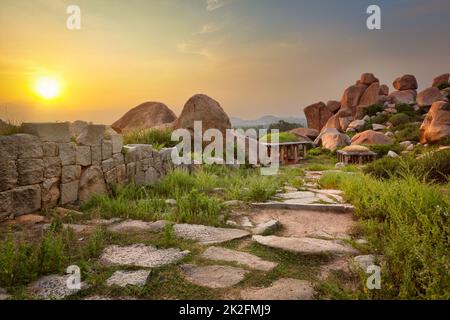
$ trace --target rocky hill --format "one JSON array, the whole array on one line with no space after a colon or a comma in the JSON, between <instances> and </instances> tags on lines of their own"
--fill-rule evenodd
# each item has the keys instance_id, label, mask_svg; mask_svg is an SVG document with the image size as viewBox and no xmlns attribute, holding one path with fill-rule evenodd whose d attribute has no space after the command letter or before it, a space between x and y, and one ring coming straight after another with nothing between
<instances>
[{"instance_id":1,"label":"rocky hill","mask_svg":"<svg viewBox=\"0 0 450 320\"><path fill-rule=\"evenodd\" d=\"M309 128L320 132L315 143L333 151L349 144L388 144L404 142L408 144L409 149L414 148L414 143L420 143L424 145L442 143L450 137L450 106L448 102L450 97L450 74L444 74L437 77L432 81L431 86L417 93L418 83L414 75L404 75L394 80L393 85L395 91L389 93L389 87L383 84L371 73L364 73L356 83L345 90L339 101L318 102L309 106L304 109Z\"/></svg>"},{"instance_id":2,"label":"rocky hill","mask_svg":"<svg viewBox=\"0 0 450 320\"><path fill-rule=\"evenodd\" d=\"M173 111L168 108L165 104L158 102L146 102L128 111L127 113L114 123L113 122L112 126L115 130L119 132L123 132L128 131L134 129L138 129L160 127L174 122L177 118Z\"/></svg>"}]
</instances>

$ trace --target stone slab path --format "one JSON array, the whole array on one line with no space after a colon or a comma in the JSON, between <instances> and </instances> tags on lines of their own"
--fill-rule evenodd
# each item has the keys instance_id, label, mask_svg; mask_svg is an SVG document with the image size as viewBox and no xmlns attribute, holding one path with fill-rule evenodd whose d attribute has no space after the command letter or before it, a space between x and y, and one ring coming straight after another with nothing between
<instances>
[{"instance_id":1,"label":"stone slab path","mask_svg":"<svg viewBox=\"0 0 450 320\"><path fill-rule=\"evenodd\" d=\"M50 276L45 276L32 283L28 287L29 291L34 295L39 298L48 300L51 299L63 299L76 293L81 290L89 288L85 283L81 283L80 289L70 289L67 284L70 275L63 275L65 276L57 275L48 275Z\"/></svg>"},{"instance_id":2,"label":"stone slab path","mask_svg":"<svg viewBox=\"0 0 450 320\"><path fill-rule=\"evenodd\" d=\"M217 265L207 266L197 266L187 264L180 266L185 276L188 281L197 285L212 288L225 288L233 286L242 281L247 273L250 272L243 269L234 267Z\"/></svg>"},{"instance_id":3,"label":"stone slab path","mask_svg":"<svg viewBox=\"0 0 450 320\"><path fill-rule=\"evenodd\" d=\"M106 284L109 286L116 286L125 287L129 285L138 286L145 286L147 279L151 272L150 270L146 270L128 271L118 270L109 278L107 279Z\"/></svg>"},{"instance_id":4,"label":"stone slab path","mask_svg":"<svg viewBox=\"0 0 450 320\"><path fill-rule=\"evenodd\" d=\"M277 236L259 236L255 235L252 239L262 245L277 249L284 250L301 254L320 254L324 253L331 254L356 254L359 252L349 246L341 244L333 240L326 240L310 238L279 237Z\"/></svg>"},{"instance_id":5,"label":"stone slab path","mask_svg":"<svg viewBox=\"0 0 450 320\"><path fill-rule=\"evenodd\" d=\"M310 282L302 280L286 278L282 278L274 282L270 287L266 288L254 288L246 289L241 292L241 298L245 300L311 300L315 293L313 286Z\"/></svg>"},{"instance_id":6,"label":"stone slab path","mask_svg":"<svg viewBox=\"0 0 450 320\"><path fill-rule=\"evenodd\" d=\"M209 247L201 256L202 258L210 260L231 262L235 262L239 264L243 265L249 268L262 271L270 271L276 267L277 263L269 261L264 260L257 256L247 253L229 249L218 247Z\"/></svg>"},{"instance_id":7,"label":"stone slab path","mask_svg":"<svg viewBox=\"0 0 450 320\"><path fill-rule=\"evenodd\" d=\"M114 232L124 233L133 232L158 232L163 230L167 223L166 221L162 220L154 222L148 222L136 220L125 220L125 221L115 224L110 225L108 228L109 231Z\"/></svg>"},{"instance_id":8,"label":"stone slab path","mask_svg":"<svg viewBox=\"0 0 450 320\"><path fill-rule=\"evenodd\" d=\"M112 265L135 266L148 268L165 266L176 262L182 259L188 255L190 251L182 251L178 249L170 248L172 249L158 249L152 246L147 246L143 244L134 244L129 246L122 246L112 245L105 248L100 258L101 262L106 265Z\"/></svg>"},{"instance_id":9,"label":"stone slab path","mask_svg":"<svg viewBox=\"0 0 450 320\"><path fill-rule=\"evenodd\" d=\"M225 242L246 237L250 235L250 232L244 230L238 229L218 228L201 225L180 224L176 224L173 228L175 233L178 237L199 242L201 244L205 245L216 244Z\"/></svg>"}]
</instances>

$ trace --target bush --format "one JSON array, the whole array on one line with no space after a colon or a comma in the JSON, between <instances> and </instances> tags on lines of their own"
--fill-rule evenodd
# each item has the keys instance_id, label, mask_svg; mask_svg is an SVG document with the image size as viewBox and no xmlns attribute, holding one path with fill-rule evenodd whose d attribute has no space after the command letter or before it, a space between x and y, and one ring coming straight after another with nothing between
<instances>
[{"instance_id":1,"label":"bush","mask_svg":"<svg viewBox=\"0 0 450 320\"><path fill-rule=\"evenodd\" d=\"M387 145L367 145L368 148L372 151L376 153L377 153L378 157L382 157L388 154L389 151L393 151L399 154L404 148L402 145L398 144L389 144Z\"/></svg>"},{"instance_id":2,"label":"bush","mask_svg":"<svg viewBox=\"0 0 450 320\"><path fill-rule=\"evenodd\" d=\"M283 120L281 120L277 123L274 123L270 125L268 129L270 133L270 130L278 130L281 132L286 132L297 128L301 128L304 126L301 124L297 123L293 123L287 122Z\"/></svg>"},{"instance_id":3,"label":"bush","mask_svg":"<svg viewBox=\"0 0 450 320\"><path fill-rule=\"evenodd\" d=\"M376 178L386 179L394 177L402 177L410 175L414 176L418 179L425 182L430 182L447 183L450 176L450 150L444 150L442 151L430 152L417 159L411 156L404 156L400 158L388 158L386 157L375 161L367 165L363 170L365 172Z\"/></svg>"},{"instance_id":4,"label":"bush","mask_svg":"<svg viewBox=\"0 0 450 320\"><path fill-rule=\"evenodd\" d=\"M161 129L163 130L155 129L138 129L134 130L125 132L123 136L124 138L124 144L148 144L152 145L155 149L159 149L167 147L174 147L177 143L176 141L172 141L171 138L172 131L169 129Z\"/></svg>"},{"instance_id":5,"label":"bush","mask_svg":"<svg viewBox=\"0 0 450 320\"><path fill-rule=\"evenodd\" d=\"M373 123L378 124L382 124L386 123L389 119L389 117L388 116L384 114L382 114L375 116L375 117L372 121Z\"/></svg>"},{"instance_id":6,"label":"bush","mask_svg":"<svg viewBox=\"0 0 450 320\"><path fill-rule=\"evenodd\" d=\"M409 116L403 113L399 113L390 117L389 122L391 122L395 127L409 123L411 120Z\"/></svg>"},{"instance_id":7,"label":"bush","mask_svg":"<svg viewBox=\"0 0 450 320\"><path fill-rule=\"evenodd\" d=\"M402 141L413 141L418 142L419 140L419 131L420 125L413 123L409 123L407 124L401 125L397 127L397 131L395 135L397 141L401 142Z\"/></svg>"},{"instance_id":8,"label":"bush","mask_svg":"<svg viewBox=\"0 0 450 320\"><path fill-rule=\"evenodd\" d=\"M183 223L208 224L218 224L220 214L224 213L225 209L223 202L216 198L205 195L193 188L189 193L177 197L177 208L176 212L170 215L172 221Z\"/></svg>"},{"instance_id":9,"label":"bush","mask_svg":"<svg viewBox=\"0 0 450 320\"><path fill-rule=\"evenodd\" d=\"M378 112L382 112L384 109L384 105L382 104L373 104L375 105L371 105L364 109L364 114L370 116L375 116Z\"/></svg>"},{"instance_id":10,"label":"bush","mask_svg":"<svg viewBox=\"0 0 450 320\"><path fill-rule=\"evenodd\" d=\"M364 230L370 243L376 251L382 253L387 260L387 269L383 282L386 289L382 292L386 297L404 299L450 299L450 276L449 272L450 258L448 247L448 240L450 236L450 223L448 215L450 207L438 187L422 183L414 177L410 176L381 181L366 176L356 175L341 176L339 183L347 199L355 206L356 214L364 220Z\"/></svg>"}]
</instances>

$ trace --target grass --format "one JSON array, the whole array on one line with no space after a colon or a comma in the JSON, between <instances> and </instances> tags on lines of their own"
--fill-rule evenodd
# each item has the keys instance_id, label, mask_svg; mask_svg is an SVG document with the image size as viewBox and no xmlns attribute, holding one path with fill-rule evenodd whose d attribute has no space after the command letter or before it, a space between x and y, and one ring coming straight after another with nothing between
<instances>
[{"instance_id":1,"label":"grass","mask_svg":"<svg viewBox=\"0 0 450 320\"><path fill-rule=\"evenodd\" d=\"M5 136L21 133L21 128L20 124L9 121L2 121L0 118L0 136Z\"/></svg>"},{"instance_id":2,"label":"grass","mask_svg":"<svg viewBox=\"0 0 450 320\"><path fill-rule=\"evenodd\" d=\"M409 175L402 178L393 178L383 181L365 175L337 175L327 174L322 177L320 184L337 186L344 191L345 198L355 206L356 213L361 219L363 230L373 251L383 254L388 262L386 276L383 282L382 298L417 299L450 299L450 276L449 272L450 258L448 247L448 241L450 234L450 227L448 215L450 211L450 200L448 196L444 196L438 186L423 183L413 176Z\"/></svg>"},{"instance_id":3,"label":"grass","mask_svg":"<svg viewBox=\"0 0 450 320\"><path fill-rule=\"evenodd\" d=\"M299 138L294 134L290 132L282 132L280 133L268 134L261 138L261 141L265 142L269 142L276 141L280 143L292 142L296 142L299 141Z\"/></svg>"},{"instance_id":4,"label":"grass","mask_svg":"<svg viewBox=\"0 0 450 320\"><path fill-rule=\"evenodd\" d=\"M176 141L172 141L171 138L172 130L168 129L137 129L125 132L123 136L124 138L124 144L149 144L153 146L157 150L168 147L174 147L177 143Z\"/></svg>"}]
</instances>

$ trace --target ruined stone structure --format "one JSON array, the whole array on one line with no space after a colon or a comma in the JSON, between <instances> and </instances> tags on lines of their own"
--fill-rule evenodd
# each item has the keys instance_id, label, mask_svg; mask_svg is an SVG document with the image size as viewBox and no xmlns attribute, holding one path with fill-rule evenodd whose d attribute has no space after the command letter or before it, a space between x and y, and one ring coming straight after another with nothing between
<instances>
[{"instance_id":1,"label":"ruined stone structure","mask_svg":"<svg viewBox=\"0 0 450 320\"><path fill-rule=\"evenodd\" d=\"M0 221L17 216L56 206L86 201L95 193L106 193L115 185L134 183L140 185L154 183L174 167L170 157L172 149L165 149L159 152L153 149L151 145L123 145L123 137L107 126L77 122L72 124L68 123L26 123L22 125L22 133L9 136L0 136Z\"/></svg>"}]
</instances>

